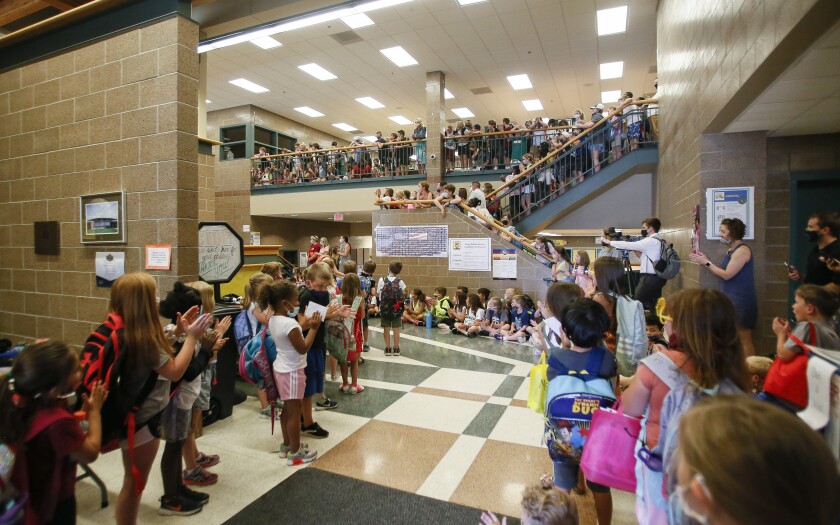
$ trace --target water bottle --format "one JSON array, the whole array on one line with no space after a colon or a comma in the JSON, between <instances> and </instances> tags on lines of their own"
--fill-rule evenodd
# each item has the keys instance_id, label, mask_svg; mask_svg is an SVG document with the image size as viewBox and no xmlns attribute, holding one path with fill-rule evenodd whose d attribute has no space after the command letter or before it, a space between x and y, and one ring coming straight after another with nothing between
<instances>
[{"instance_id":1,"label":"water bottle","mask_svg":"<svg viewBox=\"0 0 840 525\"><path fill-rule=\"evenodd\" d=\"M427 310L425 320L426 328L432 328L433 317L432 316L432 312Z\"/></svg>"}]
</instances>

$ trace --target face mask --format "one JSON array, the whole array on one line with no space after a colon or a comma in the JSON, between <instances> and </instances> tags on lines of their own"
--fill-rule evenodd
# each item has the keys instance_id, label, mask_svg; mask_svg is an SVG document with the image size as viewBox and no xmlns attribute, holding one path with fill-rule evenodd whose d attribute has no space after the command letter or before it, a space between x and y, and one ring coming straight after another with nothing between
<instances>
[{"instance_id":1,"label":"face mask","mask_svg":"<svg viewBox=\"0 0 840 525\"><path fill-rule=\"evenodd\" d=\"M820 236L819 231L815 230L805 230L805 234L808 239L809 242L816 242L819 240Z\"/></svg>"},{"instance_id":2,"label":"face mask","mask_svg":"<svg viewBox=\"0 0 840 525\"><path fill-rule=\"evenodd\" d=\"M732 240L729 239L724 237L720 237L720 242L725 245L730 245L732 244Z\"/></svg>"},{"instance_id":3,"label":"face mask","mask_svg":"<svg viewBox=\"0 0 840 525\"><path fill-rule=\"evenodd\" d=\"M297 307L290 307L289 311L287 312L287 316L291 318L295 318L298 316L299 310L299 306L295 306ZM291 306L291 303L288 304Z\"/></svg>"},{"instance_id":4,"label":"face mask","mask_svg":"<svg viewBox=\"0 0 840 525\"><path fill-rule=\"evenodd\" d=\"M442 194L443 198L449 198L449 193L447 192L443 192Z\"/></svg>"},{"instance_id":5,"label":"face mask","mask_svg":"<svg viewBox=\"0 0 840 525\"><path fill-rule=\"evenodd\" d=\"M416 197L415 196L411 196L410 195L409 200L416 200Z\"/></svg>"},{"instance_id":6,"label":"face mask","mask_svg":"<svg viewBox=\"0 0 840 525\"><path fill-rule=\"evenodd\" d=\"M642 237L644 238L647 237L648 233L646 229L642 228L640 232Z\"/></svg>"},{"instance_id":7,"label":"face mask","mask_svg":"<svg viewBox=\"0 0 840 525\"><path fill-rule=\"evenodd\" d=\"M701 525L705 525L709 523L709 517L691 508L685 498L685 493L689 488L678 485L674 493L668 497L668 501L669 523L682 523L691 520ZM698 474L694 479L699 479L702 484L702 478ZM688 520L682 519L683 518L688 518Z\"/></svg>"}]
</instances>

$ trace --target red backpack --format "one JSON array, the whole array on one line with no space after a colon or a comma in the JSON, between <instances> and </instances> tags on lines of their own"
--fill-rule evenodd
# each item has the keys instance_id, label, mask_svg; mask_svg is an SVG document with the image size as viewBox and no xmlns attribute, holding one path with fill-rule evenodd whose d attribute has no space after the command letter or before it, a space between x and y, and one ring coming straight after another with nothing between
<instances>
[{"instance_id":1,"label":"red backpack","mask_svg":"<svg viewBox=\"0 0 840 525\"><path fill-rule=\"evenodd\" d=\"M780 399L800 407L805 407L808 403L807 367L810 351L807 345L791 333L790 338L802 349L802 353L794 357L791 361L785 362L778 358L774 360L767 374L764 385L764 391L775 396ZM812 347L817 345L816 337L817 335L814 323L809 323L809 343Z\"/></svg>"}]
</instances>

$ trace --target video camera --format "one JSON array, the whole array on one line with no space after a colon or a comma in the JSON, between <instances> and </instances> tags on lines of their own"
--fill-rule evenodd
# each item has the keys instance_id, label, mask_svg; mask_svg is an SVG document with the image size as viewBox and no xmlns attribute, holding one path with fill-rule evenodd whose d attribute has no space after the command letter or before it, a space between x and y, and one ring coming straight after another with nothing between
<instances>
[{"instance_id":1,"label":"video camera","mask_svg":"<svg viewBox=\"0 0 840 525\"><path fill-rule=\"evenodd\" d=\"M625 241L632 242L640 240L643 237L639 236L633 236L623 235L623 230L617 229L613 226L611 226L602 230L603 236L613 241ZM602 242L601 242L602 246L609 246ZM596 240L600 243L600 237Z\"/></svg>"}]
</instances>

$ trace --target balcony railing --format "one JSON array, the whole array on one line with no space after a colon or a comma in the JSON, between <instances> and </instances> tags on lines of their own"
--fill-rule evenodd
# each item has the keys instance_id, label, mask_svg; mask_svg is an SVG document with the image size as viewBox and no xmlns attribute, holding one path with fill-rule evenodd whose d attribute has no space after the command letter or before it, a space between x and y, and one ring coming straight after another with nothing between
<instances>
[{"instance_id":1,"label":"balcony railing","mask_svg":"<svg viewBox=\"0 0 840 525\"><path fill-rule=\"evenodd\" d=\"M532 151L536 152L550 142L553 137L565 130L570 130L574 127L566 124L560 126L525 129L514 128L508 131L484 132L468 131L465 127L463 133L455 130L444 132L443 140L444 166L447 173L467 172L471 173L494 170L505 170L511 167L512 162L521 160L524 155Z\"/></svg>"},{"instance_id":2,"label":"balcony railing","mask_svg":"<svg viewBox=\"0 0 840 525\"><path fill-rule=\"evenodd\" d=\"M497 210L498 216L509 215L513 224L530 214L533 208L541 207L600 171L605 166L637 148L657 146L658 114L646 108L655 100L634 101L624 113L621 108L608 114L596 124L587 128L576 128L567 136L561 133L554 138L548 152L541 158L535 157L533 163L519 165L503 185L486 196L488 208Z\"/></svg>"}]
</instances>

